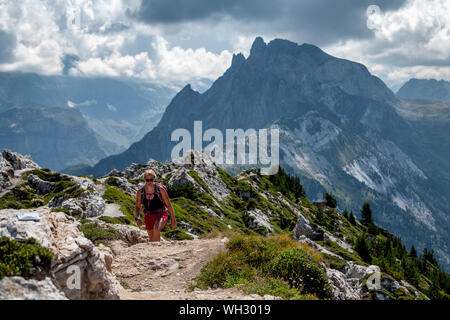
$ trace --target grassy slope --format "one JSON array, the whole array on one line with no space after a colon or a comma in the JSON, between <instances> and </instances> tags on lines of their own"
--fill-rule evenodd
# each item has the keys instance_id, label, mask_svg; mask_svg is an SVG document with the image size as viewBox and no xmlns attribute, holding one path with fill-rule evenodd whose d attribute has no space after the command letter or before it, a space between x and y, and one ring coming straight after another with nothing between
<instances>
[{"instance_id":1,"label":"grassy slope","mask_svg":"<svg viewBox=\"0 0 450 320\"><path fill-rule=\"evenodd\" d=\"M249 238L234 238L235 241L265 242L257 236L265 236L269 231L262 227L252 228L251 218L246 215L247 210L258 209L267 214L274 229L273 234L290 236L298 218L295 209L312 223L320 226L337 238L354 246L359 238L365 237L374 249L369 262L361 257L356 251L350 252L343 248L337 243L329 239L318 243L342 258L338 258L324 254L313 253L310 249L293 244L286 244L287 238L267 238L290 248L295 247L304 251L298 252L300 264L304 260L309 263L320 260L330 267L342 270L348 260L365 266L371 263L380 265L385 277L392 277L398 280L410 277L396 260L409 263L411 258L405 257L406 249L400 245L391 245L394 251L394 262L386 262L375 248L385 245L388 241L395 242L395 238L384 230L380 229L375 236L368 234L368 228L358 223L352 224L336 210L330 208L324 212L313 206L309 200L304 197L296 197L287 191L283 196L279 191L279 186L273 184L267 176L260 176L256 170L246 171L239 180L218 168L221 179L232 192L223 202L215 199L208 193L199 193L191 186L169 187L169 192L179 226L174 230L167 227L163 232L163 237L180 240L191 239L193 232L202 239L226 234L231 237L244 236ZM25 173L23 177L25 182L28 174L32 173L47 181L56 182L56 188L49 194L38 197L28 181L15 188L0 199L0 208L28 208L43 205L49 202L52 197L65 194L71 198L86 190L79 189L65 176L43 169ZM311 294L315 297L325 297L324 293L295 291L295 287L285 279L275 277L259 266L251 265L239 267L248 268L249 276L233 276L215 285L223 286L242 285L248 290L257 293L278 293L286 298L302 299ZM108 178L104 198L107 202L119 204L125 217L121 218L101 218L104 222L134 225L134 213L135 199L113 184L113 180ZM112 229L102 230L89 221L84 220L81 229L88 237L96 243L113 239L117 236ZM414 284L423 292L428 292L434 283L425 275L416 274L417 280ZM239 250L217 257L216 266L221 266L218 262L230 259L231 263L243 253ZM191 171L191 175L200 186L207 190L204 183L195 171ZM205 275L198 283L199 286L206 285L209 281ZM423 267L438 272L438 268L431 263ZM160 180L167 185L169 175ZM206 207L213 211L215 215L208 214ZM280 247L274 251L283 252L285 248ZM139 180L128 182L138 184Z\"/></svg>"}]
</instances>

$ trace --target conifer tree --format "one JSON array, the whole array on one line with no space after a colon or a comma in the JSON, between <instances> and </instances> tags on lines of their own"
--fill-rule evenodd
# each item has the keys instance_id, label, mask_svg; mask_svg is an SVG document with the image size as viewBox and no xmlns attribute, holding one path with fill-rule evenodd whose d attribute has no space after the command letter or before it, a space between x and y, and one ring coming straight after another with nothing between
<instances>
[{"instance_id":1,"label":"conifer tree","mask_svg":"<svg viewBox=\"0 0 450 320\"><path fill-rule=\"evenodd\" d=\"M366 203L363 204L361 211L362 218L361 223L367 226L373 224L372 213L370 206L370 204L366 202Z\"/></svg>"},{"instance_id":2,"label":"conifer tree","mask_svg":"<svg viewBox=\"0 0 450 320\"><path fill-rule=\"evenodd\" d=\"M410 255L410 257L417 258L417 252L414 246L414 244L411 248Z\"/></svg>"},{"instance_id":3,"label":"conifer tree","mask_svg":"<svg viewBox=\"0 0 450 320\"><path fill-rule=\"evenodd\" d=\"M344 210L343 214L344 218L348 220L349 218L349 214L347 210Z\"/></svg>"},{"instance_id":4,"label":"conifer tree","mask_svg":"<svg viewBox=\"0 0 450 320\"><path fill-rule=\"evenodd\" d=\"M356 219L352 211L349 218L349 222L353 225L354 225L358 224L356 223Z\"/></svg>"},{"instance_id":5,"label":"conifer tree","mask_svg":"<svg viewBox=\"0 0 450 320\"><path fill-rule=\"evenodd\" d=\"M356 242L355 249L362 259L366 262L370 263L372 259L371 259L369 247L365 234L362 234L361 236L357 238Z\"/></svg>"},{"instance_id":6,"label":"conifer tree","mask_svg":"<svg viewBox=\"0 0 450 320\"><path fill-rule=\"evenodd\" d=\"M337 206L337 201L331 194L327 193L325 193L324 198L326 201L327 206L331 208L336 208Z\"/></svg>"}]
</instances>

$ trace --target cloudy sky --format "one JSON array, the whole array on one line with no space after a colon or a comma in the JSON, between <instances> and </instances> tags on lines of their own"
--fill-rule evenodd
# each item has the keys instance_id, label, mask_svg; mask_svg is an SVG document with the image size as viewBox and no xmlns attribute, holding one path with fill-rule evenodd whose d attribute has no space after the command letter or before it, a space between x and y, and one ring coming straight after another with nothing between
<instances>
[{"instance_id":1,"label":"cloudy sky","mask_svg":"<svg viewBox=\"0 0 450 320\"><path fill-rule=\"evenodd\" d=\"M189 82L198 88L221 75L230 65L233 53L241 52L247 57L255 36L262 36L266 42L276 38L317 45L329 54L365 64L372 73L379 77L395 90L405 81L412 77L450 80L450 0L438 0L236 0L219 1L203 0L26 0L10 1L0 0L0 71L20 71L51 75L65 74L91 76L129 77L175 87L179 87Z\"/></svg>"}]
</instances>

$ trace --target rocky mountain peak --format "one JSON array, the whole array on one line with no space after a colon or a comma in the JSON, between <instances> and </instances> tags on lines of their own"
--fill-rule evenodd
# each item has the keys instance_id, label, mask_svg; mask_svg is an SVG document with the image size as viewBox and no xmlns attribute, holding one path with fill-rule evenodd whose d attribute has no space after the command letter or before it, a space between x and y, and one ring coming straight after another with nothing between
<instances>
[{"instance_id":1,"label":"rocky mountain peak","mask_svg":"<svg viewBox=\"0 0 450 320\"><path fill-rule=\"evenodd\" d=\"M193 96L199 95L201 94L197 91L193 90L191 84L187 84L175 97L173 100L175 101L177 99L188 99Z\"/></svg>"},{"instance_id":2,"label":"rocky mountain peak","mask_svg":"<svg viewBox=\"0 0 450 320\"><path fill-rule=\"evenodd\" d=\"M254 41L251 48L250 55L251 56L259 56L263 54L266 48L266 44L263 39L262 37L257 37Z\"/></svg>"},{"instance_id":3,"label":"rocky mountain peak","mask_svg":"<svg viewBox=\"0 0 450 320\"><path fill-rule=\"evenodd\" d=\"M241 53L237 53L239 54L233 54L232 62L231 67L234 68L238 68L244 64L246 60L243 54Z\"/></svg>"}]
</instances>

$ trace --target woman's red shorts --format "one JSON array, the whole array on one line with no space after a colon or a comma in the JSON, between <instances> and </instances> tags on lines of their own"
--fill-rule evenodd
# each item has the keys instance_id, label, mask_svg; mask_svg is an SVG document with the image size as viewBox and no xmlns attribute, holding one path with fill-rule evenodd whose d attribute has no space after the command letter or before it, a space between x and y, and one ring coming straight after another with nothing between
<instances>
[{"instance_id":1,"label":"woman's red shorts","mask_svg":"<svg viewBox=\"0 0 450 320\"><path fill-rule=\"evenodd\" d=\"M168 220L168 211L164 211L160 214L146 214L145 217L145 223L146 229L150 231L153 230L155 224L158 218L158 217L163 218L166 222L167 224Z\"/></svg>"}]
</instances>

